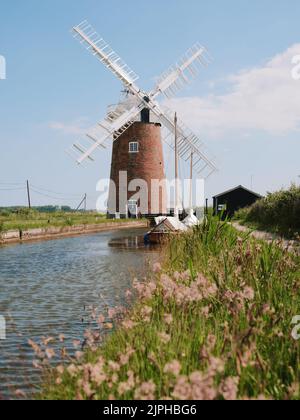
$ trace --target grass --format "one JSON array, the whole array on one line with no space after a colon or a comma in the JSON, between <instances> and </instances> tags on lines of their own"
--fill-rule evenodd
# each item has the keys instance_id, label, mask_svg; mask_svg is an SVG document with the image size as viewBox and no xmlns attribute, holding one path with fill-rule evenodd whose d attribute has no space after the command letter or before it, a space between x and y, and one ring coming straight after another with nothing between
<instances>
[{"instance_id":1,"label":"grass","mask_svg":"<svg viewBox=\"0 0 300 420\"><path fill-rule=\"evenodd\" d=\"M300 186L292 185L289 190L283 190L273 193L269 193L266 198L264 198L258 201L249 208L243 209L236 213L235 218L239 220L246 225L256 229L269 231L289 238L297 238L300 233Z\"/></svg>"},{"instance_id":2,"label":"grass","mask_svg":"<svg viewBox=\"0 0 300 420\"><path fill-rule=\"evenodd\" d=\"M0 234L6 231L13 230L25 230L39 228L62 227L69 226L95 224L98 224L110 222L120 222L120 220L107 220L106 215L93 212L69 212L71 213L59 211L52 213L45 213L32 210L31 211L23 209L15 212L8 212L6 211L0 212ZM122 218L121 222L126 220Z\"/></svg>"},{"instance_id":3,"label":"grass","mask_svg":"<svg viewBox=\"0 0 300 420\"><path fill-rule=\"evenodd\" d=\"M268 244L238 233L228 224L209 217L207 223L189 233L173 239L166 249L162 265L156 264L147 281L135 281L133 287L138 297L130 310L95 316L100 328L87 333L85 343L89 345L73 359L68 358L56 369L47 367L48 359L53 356L45 343L41 345L32 344L41 360L44 374L44 385L38 398L47 399L197 399L299 399L300 363L300 342L292 338L292 319L300 313L300 257L284 250L276 243ZM102 339L102 330L115 329L110 336Z\"/></svg>"}]
</instances>

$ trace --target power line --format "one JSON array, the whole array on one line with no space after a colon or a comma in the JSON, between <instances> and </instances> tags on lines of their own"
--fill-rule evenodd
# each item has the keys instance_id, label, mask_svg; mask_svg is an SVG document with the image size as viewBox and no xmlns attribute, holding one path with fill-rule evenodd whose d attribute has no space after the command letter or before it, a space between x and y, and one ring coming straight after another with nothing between
<instances>
[{"instance_id":1,"label":"power line","mask_svg":"<svg viewBox=\"0 0 300 420\"><path fill-rule=\"evenodd\" d=\"M20 186L24 184L25 183L12 183L0 182L0 185L15 186Z\"/></svg>"},{"instance_id":2,"label":"power line","mask_svg":"<svg viewBox=\"0 0 300 420\"><path fill-rule=\"evenodd\" d=\"M27 191L27 198L29 209L31 206L31 199L32 193L60 202L68 203L69 204L80 198L80 199L84 196L81 194L69 194L60 192L56 192L43 187L32 184L28 181L21 183L5 183L1 181L0 184L0 191L10 192L17 191ZM87 206L87 194L85 194L83 199L80 205L84 204L85 210ZM90 197L96 195L100 194L98 192L88 193Z\"/></svg>"},{"instance_id":3,"label":"power line","mask_svg":"<svg viewBox=\"0 0 300 420\"><path fill-rule=\"evenodd\" d=\"M41 196L53 199L57 201L59 201L70 202L72 200L67 198L61 197L55 197L49 194L46 194L41 192L37 190L31 186L31 190L37 194Z\"/></svg>"},{"instance_id":4,"label":"power line","mask_svg":"<svg viewBox=\"0 0 300 420\"><path fill-rule=\"evenodd\" d=\"M17 188L0 188L0 191L19 191L24 190L27 188L25 187L19 187Z\"/></svg>"},{"instance_id":5,"label":"power line","mask_svg":"<svg viewBox=\"0 0 300 420\"><path fill-rule=\"evenodd\" d=\"M56 195L61 195L65 197L70 197L75 198L82 197L82 194L70 194L58 192L41 187L37 186L33 184L30 185L35 188L35 189L39 191L48 193Z\"/></svg>"}]
</instances>

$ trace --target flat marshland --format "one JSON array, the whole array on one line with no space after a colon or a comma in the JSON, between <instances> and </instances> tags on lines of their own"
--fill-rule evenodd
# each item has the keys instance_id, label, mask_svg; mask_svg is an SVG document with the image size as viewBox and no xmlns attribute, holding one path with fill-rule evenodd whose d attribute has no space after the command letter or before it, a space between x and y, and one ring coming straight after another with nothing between
<instances>
[{"instance_id":1,"label":"flat marshland","mask_svg":"<svg viewBox=\"0 0 300 420\"><path fill-rule=\"evenodd\" d=\"M30 342L39 358L44 375L44 384L37 398L46 399L121 399L125 400L166 399L182 400L245 399L299 399L300 365L300 344L292 321L300 312L300 256L282 248L281 244L260 242L211 217L206 223L189 233L175 238L166 246L163 259L155 264L147 279L134 279L133 288L127 292L127 298L132 301L130 309L110 308L106 313L99 313L94 309L93 318L99 327L86 332L84 346L78 348L73 360L64 353L65 359L55 368L48 367L48 360L55 357L51 348L51 340L39 344ZM111 334L103 334L104 330L113 330Z\"/></svg>"},{"instance_id":2,"label":"flat marshland","mask_svg":"<svg viewBox=\"0 0 300 420\"><path fill-rule=\"evenodd\" d=\"M49 213L47 212L42 212L35 210L22 209L14 211L8 211L4 210L0 211L0 234L12 230L26 230L39 228L62 227L81 225L95 225L110 222L126 222L126 219L118 220L108 220L105 214L94 212L71 212L57 211Z\"/></svg>"}]
</instances>

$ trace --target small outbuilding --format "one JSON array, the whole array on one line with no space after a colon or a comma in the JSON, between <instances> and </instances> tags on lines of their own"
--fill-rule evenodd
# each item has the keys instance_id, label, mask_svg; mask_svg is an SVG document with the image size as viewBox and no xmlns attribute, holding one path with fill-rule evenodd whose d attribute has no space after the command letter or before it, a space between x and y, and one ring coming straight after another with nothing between
<instances>
[{"instance_id":1,"label":"small outbuilding","mask_svg":"<svg viewBox=\"0 0 300 420\"><path fill-rule=\"evenodd\" d=\"M213 203L214 211L215 215L223 213L224 218L229 217L233 217L234 213L240 209L250 206L263 197L259 194L252 191L240 185L237 187L217 195L213 197Z\"/></svg>"}]
</instances>

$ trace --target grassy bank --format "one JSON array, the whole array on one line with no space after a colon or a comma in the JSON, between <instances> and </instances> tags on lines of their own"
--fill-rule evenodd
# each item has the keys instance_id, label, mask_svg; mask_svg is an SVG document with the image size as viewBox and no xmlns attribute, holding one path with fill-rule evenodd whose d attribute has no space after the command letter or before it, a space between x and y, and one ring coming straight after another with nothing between
<instances>
[{"instance_id":1,"label":"grassy bank","mask_svg":"<svg viewBox=\"0 0 300 420\"><path fill-rule=\"evenodd\" d=\"M260 200L250 207L239 211L236 215L236 218L240 220L245 224L253 228L264 230L279 234L289 238L294 238L300 235L300 188L294 185L288 190L282 190L276 193L268 194L266 198Z\"/></svg>"},{"instance_id":2,"label":"grassy bank","mask_svg":"<svg viewBox=\"0 0 300 420\"><path fill-rule=\"evenodd\" d=\"M22 209L22 210L11 212L4 211L0 212L0 233L12 230L25 230L39 228L60 227L82 225L90 225L105 223L107 222L106 215L93 212L67 212L59 211L51 213L40 212L33 210ZM116 222L120 222L120 220L115 220ZM114 222L114 219L109 221Z\"/></svg>"},{"instance_id":3,"label":"grassy bank","mask_svg":"<svg viewBox=\"0 0 300 420\"><path fill-rule=\"evenodd\" d=\"M45 363L55 355L47 341L40 346L31 343L41 361L45 374L45 383L40 397L46 399L233 399L241 398L298 399L300 374L300 342L293 339L291 322L295 315L300 315L300 257L290 254L275 244L261 243L245 235L239 234L226 223L222 224L211 218L206 224L183 236L174 239L166 249L166 253L161 265L157 264L147 280L142 282L135 280L133 286L138 298L132 309L120 311L111 310L105 314L93 313L93 317L99 325L99 329L86 332L84 352L79 351L71 361L65 353L66 361L55 369L46 368ZM103 341L103 332L113 328L114 332Z\"/></svg>"}]
</instances>

